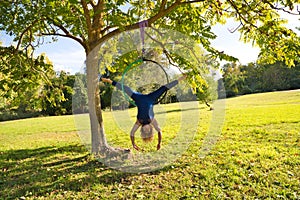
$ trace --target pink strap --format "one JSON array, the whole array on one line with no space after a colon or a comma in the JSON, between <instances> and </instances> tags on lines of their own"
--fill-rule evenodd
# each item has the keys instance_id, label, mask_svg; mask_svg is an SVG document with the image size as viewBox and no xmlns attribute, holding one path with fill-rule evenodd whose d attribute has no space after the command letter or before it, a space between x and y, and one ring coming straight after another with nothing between
<instances>
[{"instance_id":1,"label":"pink strap","mask_svg":"<svg viewBox=\"0 0 300 200\"><path fill-rule=\"evenodd\" d=\"M139 21L140 33L142 42L143 48L144 46L144 36L145 32L144 28L148 26L148 20L144 20L140 22Z\"/></svg>"}]
</instances>

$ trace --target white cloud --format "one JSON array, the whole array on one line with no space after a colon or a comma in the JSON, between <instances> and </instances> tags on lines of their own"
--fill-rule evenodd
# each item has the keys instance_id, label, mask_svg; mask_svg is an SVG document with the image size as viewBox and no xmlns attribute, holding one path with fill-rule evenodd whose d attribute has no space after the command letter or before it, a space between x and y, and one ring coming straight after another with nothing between
<instances>
[{"instance_id":1,"label":"white cloud","mask_svg":"<svg viewBox=\"0 0 300 200\"><path fill-rule=\"evenodd\" d=\"M219 24L213 27L212 30L217 36L218 37L214 40L212 42L213 47L214 47L220 51L225 51L223 52L227 54L235 57L239 59L239 61L243 64L247 64L247 63L256 61L259 52L259 48L257 47L253 47L252 44L246 43L240 41L240 33L236 31L232 33L230 30L234 30L238 25L237 23L231 20L229 20L229 22L224 25Z\"/></svg>"},{"instance_id":2,"label":"white cloud","mask_svg":"<svg viewBox=\"0 0 300 200\"><path fill-rule=\"evenodd\" d=\"M47 57L51 60L54 66L54 71L59 71L63 70L72 74L73 74L80 71L86 58L84 49L80 45L73 41L69 39L61 38L59 38L57 42L54 42L49 44L45 44L38 49L36 50L35 54L38 55L42 53L46 53Z\"/></svg>"},{"instance_id":3,"label":"white cloud","mask_svg":"<svg viewBox=\"0 0 300 200\"><path fill-rule=\"evenodd\" d=\"M67 49L59 51L60 52L48 52L47 55L54 65L54 69L57 71L63 70L69 72L73 74L80 71L86 58L85 57L85 53L79 49L71 52Z\"/></svg>"}]
</instances>

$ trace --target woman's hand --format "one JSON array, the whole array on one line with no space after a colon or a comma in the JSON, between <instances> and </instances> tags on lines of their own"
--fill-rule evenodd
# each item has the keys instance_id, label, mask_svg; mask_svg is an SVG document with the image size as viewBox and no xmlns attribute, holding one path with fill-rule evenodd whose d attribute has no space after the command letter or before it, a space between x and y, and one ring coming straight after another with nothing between
<instances>
[{"instance_id":1,"label":"woman's hand","mask_svg":"<svg viewBox=\"0 0 300 200\"><path fill-rule=\"evenodd\" d=\"M186 74L182 74L184 75L179 78L178 77L178 81L181 81L186 79L187 77L187 75Z\"/></svg>"},{"instance_id":2,"label":"woman's hand","mask_svg":"<svg viewBox=\"0 0 300 200\"><path fill-rule=\"evenodd\" d=\"M160 150L161 147L160 142L157 146L157 150Z\"/></svg>"},{"instance_id":3,"label":"woman's hand","mask_svg":"<svg viewBox=\"0 0 300 200\"><path fill-rule=\"evenodd\" d=\"M133 144L133 148L137 150L138 151L140 151L140 148L135 144Z\"/></svg>"},{"instance_id":4,"label":"woman's hand","mask_svg":"<svg viewBox=\"0 0 300 200\"><path fill-rule=\"evenodd\" d=\"M139 151L140 149L135 143L135 135L134 137L136 130L137 132L137 130L141 125L138 121L138 119L135 124L133 126L130 132L131 143L132 143L133 148Z\"/></svg>"},{"instance_id":5,"label":"woman's hand","mask_svg":"<svg viewBox=\"0 0 300 200\"><path fill-rule=\"evenodd\" d=\"M112 80L108 78L103 78L102 76L101 80L102 82L106 82L107 83L112 84Z\"/></svg>"}]
</instances>

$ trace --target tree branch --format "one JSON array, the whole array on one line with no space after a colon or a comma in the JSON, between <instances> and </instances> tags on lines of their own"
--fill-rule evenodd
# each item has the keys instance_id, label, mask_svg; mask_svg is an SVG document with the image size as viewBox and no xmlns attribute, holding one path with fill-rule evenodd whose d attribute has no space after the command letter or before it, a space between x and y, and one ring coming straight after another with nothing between
<instances>
[{"instance_id":1,"label":"tree branch","mask_svg":"<svg viewBox=\"0 0 300 200\"><path fill-rule=\"evenodd\" d=\"M41 33L42 36L58 36L72 39L76 41L81 44L84 48L86 50L87 50L87 46L86 45L81 39L69 34L52 33Z\"/></svg>"},{"instance_id":2,"label":"tree branch","mask_svg":"<svg viewBox=\"0 0 300 200\"><path fill-rule=\"evenodd\" d=\"M206 0L192 0L194 1L190 1L182 2L182 4L189 4L196 3L203 2Z\"/></svg>"},{"instance_id":3,"label":"tree branch","mask_svg":"<svg viewBox=\"0 0 300 200\"><path fill-rule=\"evenodd\" d=\"M39 21L39 19L34 20L23 32L22 32L18 41L18 43L16 49L17 51L19 49L22 42L24 36L26 32L28 32L32 27L35 23ZM43 20L42 18L41 20Z\"/></svg>"},{"instance_id":4,"label":"tree branch","mask_svg":"<svg viewBox=\"0 0 300 200\"><path fill-rule=\"evenodd\" d=\"M167 2L168 1L164 0L162 2L162 4L158 12L153 16L148 19L147 18L148 23L148 27L149 27L159 19L165 16L175 9L176 8L181 5L196 3L200 2L204 2L205 0L184 1L180 0L176 0L173 4L166 8L164 8L163 4L167 5L166 4ZM139 28L140 22L137 22L137 23L126 26L122 28L123 29L118 28L100 38L98 40L91 44L90 48L92 49L103 42L124 31L134 30L135 29ZM98 33L104 33L104 30L106 31L110 28L107 27L103 30ZM104 1L100 0L99 0L98 4L99 4Z\"/></svg>"},{"instance_id":5,"label":"tree branch","mask_svg":"<svg viewBox=\"0 0 300 200\"><path fill-rule=\"evenodd\" d=\"M114 27L111 26L109 26L105 27L103 30L102 29L100 33L103 35L106 31Z\"/></svg>"},{"instance_id":6,"label":"tree branch","mask_svg":"<svg viewBox=\"0 0 300 200\"><path fill-rule=\"evenodd\" d=\"M94 8L93 25L93 26L96 25L100 25L96 27L93 27L94 30L98 33L100 33L102 28L104 25L103 21L102 21L104 6L104 1L102 0L98 0L98 4Z\"/></svg>"},{"instance_id":7,"label":"tree branch","mask_svg":"<svg viewBox=\"0 0 300 200\"><path fill-rule=\"evenodd\" d=\"M85 42L84 41L84 37L80 38L79 38L73 35L62 25L56 22L52 19L48 18L48 20L52 22L53 24L54 25L64 32L65 34L66 35L62 34L56 32L58 31L54 31L52 34L51 32L47 33L40 33L45 36L50 36L50 35L54 36L58 36L67 37L72 39L76 41L81 45L83 46L85 50L87 50L87 46Z\"/></svg>"},{"instance_id":8,"label":"tree branch","mask_svg":"<svg viewBox=\"0 0 300 200\"><path fill-rule=\"evenodd\" d=\"M236 28L232 29L227 28L227 30L231 33L232 33L236 32L242 25L243 27L243 23L240 22L240 23Z\"/></svg>"},{"instance_id":9,"label":"tree branch","mask_svg":"<svg viewBox=\"0 0 300 200\"><path fill-rule=\"evenodd\" d=\"M81 0L81 2L83 9L86 22L87 26L87 30L91 30L92 24L91 19L91 15L90 17L88 6L86 1L85 0ZM88 33L89 35L89 32Z\"/></svg>"},{"instance_id":10,"label":"tree branch","mask_svg":"<svg viewBox=\"0 0 300 200\"><path fill-rule=\"evenodd\" d=\"M93 0L91 0L90 3L94 9L95 6L96 8L97 3Z\"/></svg>"},{"instance_id":11,"label":"tree branch","mask_svg":"<svg viewBox=\"0 0 300 200\"><path fill-rule=\"evenodd\" d=\"M164 10L165 6L167 2L167 0L163 0L160 7L159 12L163 10Z\"/></svg>"},{"instance_id":12,"label":"tree branch","mask_svg":"<svg viewBox=\"0 0 300 200\"><path fill-rule=\"evenodd\" d=\"M298 13L296 13L289 11L284 8L279 8L273 5L271 2L267 1L262 1L265 3L269 5L272 9L282 11L292 15L300 15L300 10L298 10L298 5L297 8Z\"/></svg>"}]
</instances>

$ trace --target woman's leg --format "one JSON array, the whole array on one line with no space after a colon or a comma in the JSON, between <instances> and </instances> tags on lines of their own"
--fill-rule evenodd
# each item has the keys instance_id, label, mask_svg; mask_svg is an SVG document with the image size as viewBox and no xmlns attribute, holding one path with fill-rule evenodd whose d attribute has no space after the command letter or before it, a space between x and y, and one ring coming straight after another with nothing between
<instances>
[{"instance_id":1,"label":"woman's leg","mask_svg":"<svg viewBox=\"0 0 300 200\"><path fill-rule=\"evenodd\" d=\"M122 84L118 82L113 81L112 85L113 85L119 89L119 90L123 91L124 88L124 92L130 97L133 97L131 96L137 92L134 91L129 87L125 85L124 84L122 88Z\"/></svg>"},{"instance_id":2,"label":"woman's leg","mask_svg":"<svg viewBox=\"0 0 300 200\"><path fill-rule=\"evenodd\" d=\"M154 101L156 101L159 97L163 95L164 93L165 92L178 84L178 80L175 80L167 84L160 87L160 88L153 92L147 95Z\"/></svg>"}]
</instances>

